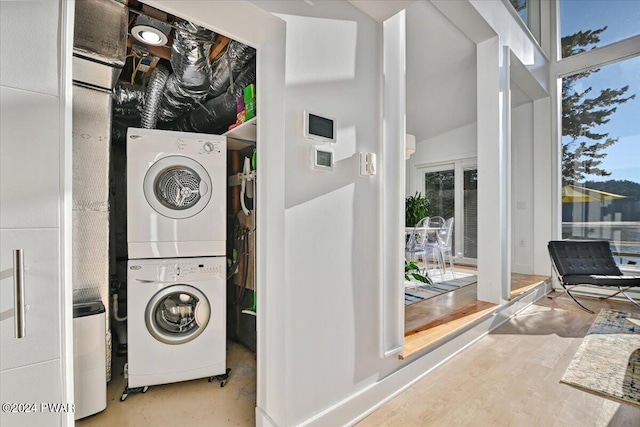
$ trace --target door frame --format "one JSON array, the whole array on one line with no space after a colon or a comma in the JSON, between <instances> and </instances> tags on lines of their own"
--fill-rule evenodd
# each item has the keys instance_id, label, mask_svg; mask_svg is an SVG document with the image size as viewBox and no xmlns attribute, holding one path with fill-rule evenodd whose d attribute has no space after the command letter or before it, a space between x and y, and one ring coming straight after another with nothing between
<instances>
[{"instance_id":1,"label":"door frame","mask_svg":"<svg viewBox=\"0 0 640 427\"><path fill-rule=\"evenodd\" d=\"M285 328L283 311L279 302L286 301L284 265L284 206L284 143L285 139L284 96L286 25L284 21L249 1L234 1L232 8L228 2L208 2L205 8L200 0L146 0L146 4L188 20L256 48L257 67L256 84L258 91L257 102L257 154L260 164L260 177L257 181L257 194L256 207L256 256L257 330L256 425L286 425L286 409L284 400L276 397L285 395ZM73 402L73 363L72 272L71 235L72 170L71 103L74 8L74 0L61 0L61 79L60 83L63 94L61 98L61 176L61 234L62 238L61 277L63 300L63 376L64 392L68 402ZM74 424L72 413L64 421L69 427ZM268 298L264 290L268 284Z\"/></svg>"},{"instance_id":2,"label":"door frame","mask_svg":"<svg viewBox=\"0 0 640 427\"><path fill-rule=\"evenodd\" d=\"M59 275L61 295L61 310L60 314L61 334L61 361L62 373L61 377L63 402L68 403L75 402L74 393L74 358L72 252L73 238L72 231L73 227L72 216L73 175L72 106L73 101L72 90L73 85L72 76L72 62L74 31L75 5L73 0L60 0L60 59L59 64L60 92L60 125L59 144L60 150L59 161L60 175L59 205L60 271ZM62 425L71 426L75 425L74 412L62 413Z\"/></svg>"},{"instance_id":3,"label":"door frame","mask_svg":"<svg viewBox=\"0 0 640 427\"><path fill-rule=\"evenodd\" d=\"M454 228L458 231L454 235L454 246L456 253L464 253L464 199L462 190L464 185L463 172L468 169L477 169L477 158L462 158L464 159L451 160L426 164L416 165L415 170L415 176L418 184L415 186L426 196L426 184L424 178L424 174L430 172L435 172L447 170L454 170ZM477 266L477 259L469 258L463 256L456 261Z\"/></svg>"}]
</instances>

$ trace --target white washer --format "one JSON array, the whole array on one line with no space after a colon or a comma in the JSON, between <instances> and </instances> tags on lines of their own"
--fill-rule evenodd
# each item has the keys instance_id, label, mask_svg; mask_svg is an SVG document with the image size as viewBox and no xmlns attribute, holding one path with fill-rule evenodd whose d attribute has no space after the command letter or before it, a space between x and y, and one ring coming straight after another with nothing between
<instances>
[{"instance_id":1,"label":"white washer","mask_svg":"<svg viewBox=\"0 0 640 427\"><path fill-rule=\"evenodd\" d=\"M225 255L226 245L226 137L222 136L147 129L128 128L127 140L127 238L129 259L164 258Z\"/></svg>"},{"instance_id":2,"label":"white washer","mask_svg":"<svg viewBox=\"0 0 640 427\"><path fill-rule=\"evenodd\" d=\"M127 287L128 343L128 387L142 387L226 374L226 314L225 257L209 257L204 258L149 260L129 260L128 265Z\"/></svg>"}]
</instances>

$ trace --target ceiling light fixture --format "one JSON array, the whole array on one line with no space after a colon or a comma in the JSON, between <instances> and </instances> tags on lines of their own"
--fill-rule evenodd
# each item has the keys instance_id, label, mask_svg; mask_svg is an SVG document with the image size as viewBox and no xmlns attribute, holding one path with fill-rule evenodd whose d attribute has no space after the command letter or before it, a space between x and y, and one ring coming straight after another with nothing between
<instances>
[{"instance_id":1,"label":"ceiling light fixture","mask_svg":"<svg viewBox=\"0 0 640 427\"><path fill-rule=\"evenodd\" d=\"M168 41L168 35L171 29L171 26L158 20L139 14L134 25L131 29L131 35L139 41L145 44L153 46L164 46Z\"/></svg>"},{"instance_id":2,"label":"ceiling light fixture","mask_svg":"<svg viewBox=\"0 0 640 427\"><path fill-rule=\"evenodd\" d=\"M405 159L407 160L415 153L416 149L416 139L414 135L410 134L406 134L405 137Z\"/></svg>"},{"instance_id":3,"label":"ceiling light fixture","mask_svg":"<svg viewBox=\"0 0 640 427\"><path fill-rule=\"evenodd\" d=\"M166 44L168 40L167 36L159 30L153 27L142 25L135 25L131 30L131 34L139 41L146 44L154 46L162 46Z\"/></svg>"}]
</instances>

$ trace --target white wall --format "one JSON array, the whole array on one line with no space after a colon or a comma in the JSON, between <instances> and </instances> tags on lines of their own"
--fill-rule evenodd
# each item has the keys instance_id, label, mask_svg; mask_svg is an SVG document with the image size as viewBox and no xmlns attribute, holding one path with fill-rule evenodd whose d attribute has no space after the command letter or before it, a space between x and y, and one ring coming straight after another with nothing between
<instances>
[{"instance_id":1,"label":"white wall","mask_svg":"<svg viewBox=\"0 0 640 427\"><path fill-rule=\"evenodd\" d=\"M378 302L380 238L381 219L378 210L380 195L380 175L368 178L359 176L357 152L362 151L380 153L380 115L381 26L348 2L313 2L313 6L300 1L262 1L255 3L287 22L285 170L285 272L286 300L280 302L286 329L286 347L284 351L287 365L286 392L281 398L287 403L287 425L295 425L369 386L400 363L396 358L380 359L378 336ZM305 108L337 118L336 164L333 172L315 172L309 168L309 154L313 143L302 136L302 113Z\"/></svg>"},{"instance_id":2,"label":"white wall","mask_svg":"<svg viewBox=\"0 0 640 427\"><path fill-rule=\"evenodd\" d=\"M378 289L381 278L377 264L382 250L379 236L382 220L378 211L380 204L381 175L369 178L358 177L357 154L360 150L381 153L381 26L347 2L335 1L255 1L257 5L275 14L287 23L285 110L285 299L268 304L268 310L279 310L286 336L282 356L286 366L284 394L270 397L277 407L284 407L286 416L278 421L282 426L309 422L324 425L339 425L348 422L353 413L343 409L350 399L366 403L372 399L373 390L395 378L404 378L393 389L401 389L408 382L399 369L417 359L401 362L394 357L380 358ZM309 154L312 143L302 137L302 112L305 108L337 117L338 125L335 171L328 173L315 172L309 169ZM412 163L428 162L435 158L467 157L477 151L477 125L470 123L424 141L426 157L412 157ZM494 40L495 61L485 63L493 69L495 105L491 115L498 123L498 42ZM455 352L453 345L435 349L420 360L432 366ZM268 282L264 293L270 293ZM334 419L325 415L334 412ZM497 165L488 160L485 165Z\"/></svg>"},{"instance_id":3,"label":"white wall","mask_svg":"<svg viewBox=\"0 0 640 427\"><path fill-rule=\"evenodd\" d=\"M529 71L544 89L548 89L550 76L548 66L548 62L542 49L531 35L523 30L518 22L513 18L506 5L500 0L468 0L473 6L499 36L501 45L509 46L512 52Z\"/></svg>"},{"instance_id":4,"label":"white wall","mask_svg":"<svg viewBox=\"0 0 640 427\"><path fill-rule=\"evenodd\" d=\"M476 45L429 1L417 1L406 9L406 82L407 92L406 111L407 133L414 134L419 142L476 121Z\"/></svg>"},{"instance_id":5,"label":"white wall","mask_svg":"<svg viewBox=\"0 0 640 427\"><path fill-rule=\"evenodd\" d=\"M512 245L512 272L526 274L533 274L533 264L534 218L533 214L534 204L533 160L534 156L533 143L533 103L530 102L512 109L511 142L512 155L511 218L513 244Z\"/></svg>"},{"instance_id":6,"label":"white wall","mask_svg":"<svg viewBox=\"0 0 640 427\"><path fill-rule=\"evenodd\" d=\"M416 143L416 153L408 160L408 172L407 195L413 194L417 191L424 192L422 174L419 170L420 167L430 164L452 162L457 160L477 157L477 123L472 123L428 139L424 141L420 141ZM475 93L474 98L465 102L475 102Z\"/></svg>"}]
</instances>

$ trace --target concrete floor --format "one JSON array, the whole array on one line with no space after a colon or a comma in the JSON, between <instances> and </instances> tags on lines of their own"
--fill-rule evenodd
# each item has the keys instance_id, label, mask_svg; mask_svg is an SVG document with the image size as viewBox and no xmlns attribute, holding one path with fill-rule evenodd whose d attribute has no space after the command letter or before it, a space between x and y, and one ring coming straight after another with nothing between
<instances>
[{"instance_id":1,"label":"concrete floor","mask_svg":"<svg viewBox=\"0 0 640 427\"><path fill-rule=\"evenodd\" d=\"M242 345L232 342L227 343L227 367L232 369L229 380L222 389L217 381L209 383L206 378L202 379L151 387L146 394L132 394L123 402L119 401L126 382L123 373L124 358L113 358L113 375L107 389L107 409L102 412L75 422L78 427L124 426L128 427L193 426L255 426L256 376L256 355Z\"/></svg>"}]
</instances>

